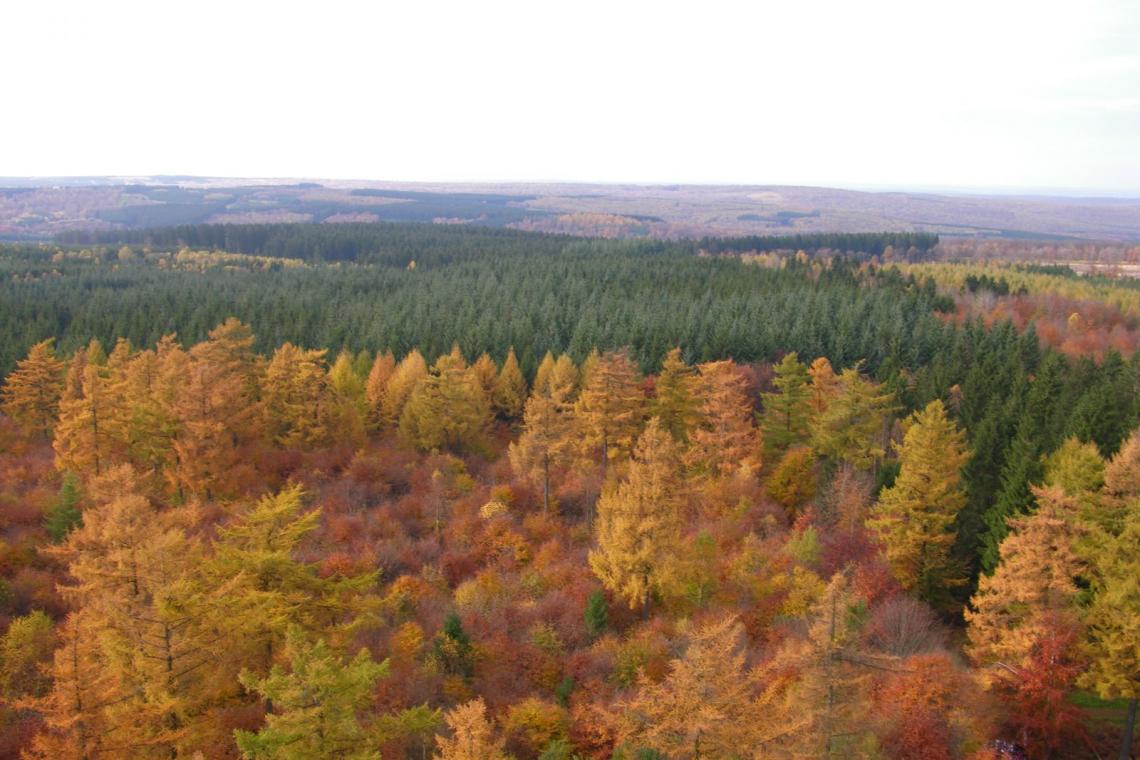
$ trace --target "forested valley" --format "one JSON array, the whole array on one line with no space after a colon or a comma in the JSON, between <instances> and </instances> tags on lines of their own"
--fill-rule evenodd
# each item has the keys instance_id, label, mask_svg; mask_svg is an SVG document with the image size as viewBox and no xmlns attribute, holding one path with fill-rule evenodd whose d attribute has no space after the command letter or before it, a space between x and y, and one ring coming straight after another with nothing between
<instances>
[{"instance_id":1,"label":"forested valley","mask_svg":"<svg viewBox=\"0 0 1140 760\"><path fill-rule=\"evenodd\" d=\"M1030 262L932 261L935 237L900 233L690 241L598 240L453 225L210 225L68 237L51 244L0 245L0 757L37 758L350 758L703 760L739 758L1098 758L1125 754L1140 688L1140 290L1129 282Z\"/></svg>"}]
</instances>

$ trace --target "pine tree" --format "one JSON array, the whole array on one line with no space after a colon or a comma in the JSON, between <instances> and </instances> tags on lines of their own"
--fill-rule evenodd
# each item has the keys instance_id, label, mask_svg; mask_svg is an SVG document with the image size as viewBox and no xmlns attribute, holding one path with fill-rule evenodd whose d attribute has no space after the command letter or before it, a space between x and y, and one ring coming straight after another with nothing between
<instances>
[{"instance_id":1,"label":"pine tree","mask_svg":"<svg viewBox=\"0 0 1140 760\"><path fill-rule=\"evenodd\" d=\"M721 477L739 469L754 470L759 468L761 443L753 423L752 405L746 391L746 382L735 363L729 360L699 364L700 381L699 392L701 403L698 423L690 434L690 447L686 455L687 464L697 472L712 477Z\"/></svg>"},{"instance_id":2,"label":"pine tree","mask_svg":"<svg viewBox=\"0 0 1140 760\"><path fill-rule=\"evenodd\" d=\"M589 595L584 615L586 631L592 640L603 634L608 625L608 607L603 590L597 589Z\"/></svg>"},{"instance_id":3,"label":"pine tree","mask_svg":"<svg viewBox=\"0 0 1140 760\"><path fill-rule=\"evenodd\" d=\"M775 367L775 377L773 382L779 392L762 394L763 404L762 427L763 439L767 450L776 458L789 448L806 442L810 438L809 419L812 410L808 368L799 361L796 352L790 352Z\"/></svg>"},{"instance_id":4,"label":"pine tree","mask_svg":"<svg viewBox=\"0 0 1140 760\"><path fill-rule=\"evenodd\" d=\"M15 370L8 375L0 392L0 405L5 413L29 430L49 439L58 418L60 400L64 386L64 363L56 357L53 346L53 339L48 339L32 346L26 358L18 362Z\"/></svg>"},{"instance_id":5,"label":"pine tree","mask_svg":"<svg viewBox=\"0 0 1140 760\"><path fill-rule=\"evenodd\" d=\"M959 472L969 457L964 435L947 416L941 400L935 400L913 415L903 441L898 448L901 469L893 485L883 491L869 527L877 532L894 575L905 589L917 591L922 598L930 602L940 601L947 587L963 581L950 555L954 540L953 526L958 512L966 502Z\"/></svg>"},{"instance_id":6,"label":"pine tree","mask_svg":"<svg viewBox=\"0 0 1140 760\"><path fill-rule=\"evenodd\" d=\"M998 561L1000 544L1008 532L1008 519L1027 512L1034 506L1032 486L1040 483L1043 476L1042 454L1055 449L1060 443L1060 411L1064 387L1063 376L1067 368L1064 357L1050 351L1043 359L1025 397L1025 402L1018 418L1015 436L1004 458L1000 477L1001 485L993 505L982 515L986 527L982 537L981 564L984 571L992 571Z\"/></svg>"},{"instance_id":7,"label":"pine tree","mask_svg":"<svg viewBox=\"0 0 1140 760\"><path fill-rule=\"evenodd\" d=\"M681 348L673 348L667 354L662 363L662 367L655 384L655 396L650 405L650 413L658 417L678 442L684 442L688 440L689 431L696 425L699 419L698 379L696 369L685 363L681 356Z\"/></svg>"},{"instance_id":8,"label":"pine tree","mask_svg":"<svg viewBox=\"0 0 1140 760\"><path fill-rule=\"evenodd\" d=\"M672 437L656 418L651 418L636 447L627 479L605 493L599 502L596 529L597 548L589 552L590 567L606 588L627 602L632 610L640 607L646 614L652 594L659 589L680 533L680 503L677 491L677 449Z\"/></svg>"},{"instance_id":9,"label":"pine tree","mask_svg":"<svg viewBox=\"0 0 1140 760\"><path fill-rule=\"evenodd\" d=\"M71 531L82 524L82 515L78 505L81 497L78 478L72 473L64 473L59 495L45 513L44 518L44 527L52 541L57 544L64 540Z\"/></svg>"},{"instance_id":10,"label":"pine tree","mask_svg":"<svg viewBox=\"0 0 1140 760\"><path fill-rule=\"evenodd\" d=\"M344 758L348 760L379 760L382 735L360 718L370 711L375 684L388 673L388 661L376 663L364 648L347 664L321 638L310 644L300 628L294 625L286 634L286 651L290 664L288 672L276 665L262 678L244 670L239 679L247 689L256 692L273 705L273 712L266 715L266 726L257 732L237 730L234 735L243 757L249 760L310 760Z\"/></svg>"}]
</instances>

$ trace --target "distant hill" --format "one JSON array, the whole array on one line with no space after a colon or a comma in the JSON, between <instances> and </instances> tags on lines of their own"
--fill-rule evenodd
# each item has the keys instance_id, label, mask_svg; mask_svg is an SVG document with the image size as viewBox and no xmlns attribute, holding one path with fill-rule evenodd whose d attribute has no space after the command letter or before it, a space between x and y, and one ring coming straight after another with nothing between
<instances>
[{"instance_id":1,"label":"distant hill","mask_svg":"<svg viewBox=\"0 0 1140 760\"><path fill-rule=\"evenodd\" d=\"M1037 240L1140 241L1140 199L957 195L907 192L874 192L791 186L596 185L584 184L458 184L351 181L235 179L167 176L160 177L0 178L0 239L47 239L68 231L131 229L202 223L369 222L377 221L459 223L606 237L699 238L712 235L788 235L823 232L932 232L945 236L990 237Z\"/></svg>"}]
</instances>

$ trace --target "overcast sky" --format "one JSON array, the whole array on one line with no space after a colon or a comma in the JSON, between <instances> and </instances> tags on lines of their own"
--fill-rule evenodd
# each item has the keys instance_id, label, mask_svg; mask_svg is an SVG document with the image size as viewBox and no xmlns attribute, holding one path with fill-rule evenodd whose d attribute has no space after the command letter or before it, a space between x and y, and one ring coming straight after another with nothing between
<instances>
[{"instance_id":1,"label":"overcast sky","mask_svg":"<svg viewBox=\"0 0 1140 760\"><path fill-rule=\"evenodd\" d=\"M159 2L11 0L0 13L0 175L155 174L453 181L514 180L800 184L839 186L1140 192L1140 2L1133 0L782 1L596 2L431 2L426 0Z\"/></svg>"}]
</instances>

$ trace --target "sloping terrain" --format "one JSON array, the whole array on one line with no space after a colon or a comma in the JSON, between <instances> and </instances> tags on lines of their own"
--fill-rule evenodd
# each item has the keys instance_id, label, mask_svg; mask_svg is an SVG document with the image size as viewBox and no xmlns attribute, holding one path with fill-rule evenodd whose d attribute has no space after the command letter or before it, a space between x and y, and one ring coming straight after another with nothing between
<instances>
[{"instance_id":1,"label":"sloping terrain","mask_svg":"<svg viewBox=\"0 0 1140 760\"><path fill-rule=\"evenodd\" d=\"M903 192L874 192L790 186L597 185L579 184L429 184L352 181L299 181L173 177L83 178L0 179L0 237L11 239L44 239L68 231L151 227L209 222L221 223L378 221L464 223L606 237L689 237L847 231L925 231L947 235L1140 242L1140 199L944 195Z\"/></svg>"}]
</instances>

